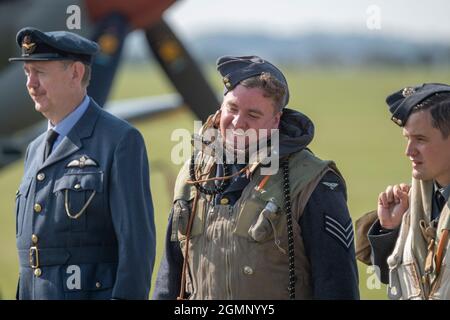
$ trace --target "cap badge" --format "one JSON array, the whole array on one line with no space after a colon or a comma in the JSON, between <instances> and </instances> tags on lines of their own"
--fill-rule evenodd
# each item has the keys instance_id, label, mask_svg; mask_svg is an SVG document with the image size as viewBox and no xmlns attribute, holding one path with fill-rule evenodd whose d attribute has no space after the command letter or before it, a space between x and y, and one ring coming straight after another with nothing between
<instances>
[{"instance_id":1,"label":"cap badge","mask_svg":"<svg viewBox=\"0 0 450 320\"><path fill-rule=\"evenodd\" d=\"M415 89L411 87L407 87L403 89L402 94L405 98L410 96L414 94L415 93Z\"/></svg>"},{"instance_id":2,"label":"cap badge","mask_svg":"<svg viewBox=\"0 0 450 320\"><path fill-rule=\"evenodd\" d=\"M22 42L22 47L25 54L32 54L34 51L36 47L36 43L31 42L31 38L29 35L25 35Z\"/></svg>"}]
</instances>

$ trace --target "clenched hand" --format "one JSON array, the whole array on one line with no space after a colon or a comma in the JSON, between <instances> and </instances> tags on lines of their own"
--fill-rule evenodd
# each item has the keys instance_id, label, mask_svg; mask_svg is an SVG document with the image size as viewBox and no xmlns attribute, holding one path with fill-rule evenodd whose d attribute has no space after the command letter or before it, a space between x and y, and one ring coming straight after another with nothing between
<instances>
[{"instance_id":1,"label":"clenched hand","mask_svg":"<svg viewBox=\"0 0 450 320\"><path fill-rule=\"evenodd\" d=\"M381 226L386 229L394 229L398 227L401 223L403 215L407 210L409 208L408 193L410 189L409 185L403 183L396 185L392 186L388 186L385 191L379 194L378 201L378 207L377 211L378 217L380 221Z\"/></svg>"}]
</instances>

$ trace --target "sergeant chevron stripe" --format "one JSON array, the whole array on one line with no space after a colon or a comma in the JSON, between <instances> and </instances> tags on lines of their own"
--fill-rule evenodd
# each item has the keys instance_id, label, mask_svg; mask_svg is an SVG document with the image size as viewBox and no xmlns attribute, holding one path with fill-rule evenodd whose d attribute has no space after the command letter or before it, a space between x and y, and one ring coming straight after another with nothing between
<instances>
[{"instance_id":1,"label":"sergeant chevron stripe","mask_svg":"<svg viewBox=\"0 0 450 320\"><path fill-rule=\"evenodd\" d=\"M341 244L347 249L349 249L353 242L354 234L351 219L345 226L343 225L333 218L325 214L325 230Z\"/></svg>"}]
</instances>

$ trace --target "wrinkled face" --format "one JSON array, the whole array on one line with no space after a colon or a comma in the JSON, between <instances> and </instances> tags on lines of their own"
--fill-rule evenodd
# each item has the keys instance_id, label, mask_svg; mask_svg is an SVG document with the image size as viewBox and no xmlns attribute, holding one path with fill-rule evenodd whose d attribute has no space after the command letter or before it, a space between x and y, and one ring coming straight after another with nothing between
<instances>
[{"instance_id":1,"label":"wrinkled face","mask_svg":"<svg viewBox=\"0 0 450 320\"><path fill-rule=\"evenodd\" d=\"M256 143L258 139L263 139L266 135L270 135L270 129L277 129L280 122L281 112L275 110L274 103L272 99L264 96L262 90L258 88L247 88L241 85L237 85L233 90L228 92L225 96L221 107L220 128L221 135L225 138L227 144L234 144L235 149L242 149L249 146L252 143Z\"/></svg>"},{"instance_id":2,"label":"wrinkled face","mask_svg":"<svg viewBox=\"0 0 450 320\"><path fill-rule=\"evenodd\" d=\"M40 112L45 116L53 114L58 112L57 108L63 108L67 103L71 94L71 90L73 85L73 80L70 66L66 67L61 61L33 61L24 63L24 69L27 79L26 85L30 96L34 101L36 111Z\"/></svg>"},{"instance_id":3,"label":"wrinkled face","mask_svg":"<svg viewBox=\"0 0 450 320\"><path fill-rule=\"evenodd\" d=\"M450 184L450 137L444 138L439 129L432 127L432 118L430 112L426 110L413 113L409 118L403 130L403 134L407 140L407 147L405 153L412 162L412 173L414 178L424 180L436 180L440 185L445 186Z\"/></svg>"}]
</instances>

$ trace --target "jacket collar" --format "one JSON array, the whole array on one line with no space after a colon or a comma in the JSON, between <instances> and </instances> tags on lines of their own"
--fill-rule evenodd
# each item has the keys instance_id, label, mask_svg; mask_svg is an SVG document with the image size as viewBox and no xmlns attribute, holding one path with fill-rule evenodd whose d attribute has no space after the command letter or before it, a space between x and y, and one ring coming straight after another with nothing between
<instances>
[{"instance_id":1,"label":"jacket collar","mask_svg":"<svg viewBox=\"0 0 450 320\"><path fill-rule=\"evenodd\" d=\"M89 106L84 114L71 130L66 137L62 140L60 145L53 151L44 163L43 162L44 146L45 134L41 136L42 138L37 151L40 156L40 163L42 163L40 170L53 164L69 156L83 147L82 139L89 138L92 134L97 120L100 114L101 109L95 101L91 98Z\"/></svg>"}]
</instances>

